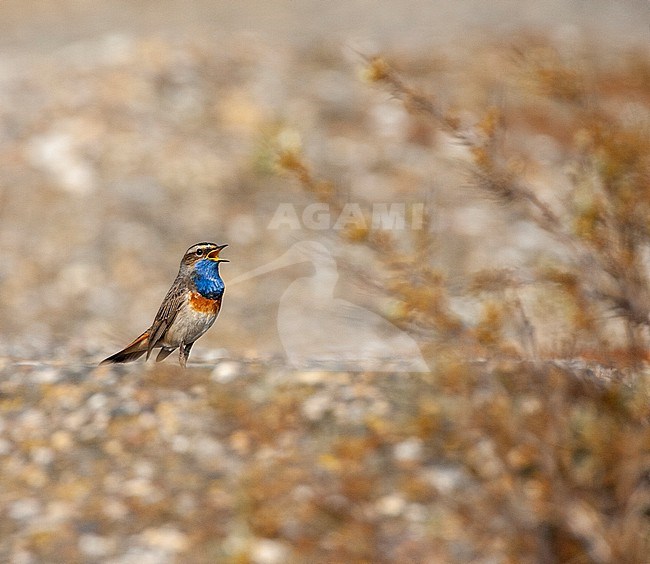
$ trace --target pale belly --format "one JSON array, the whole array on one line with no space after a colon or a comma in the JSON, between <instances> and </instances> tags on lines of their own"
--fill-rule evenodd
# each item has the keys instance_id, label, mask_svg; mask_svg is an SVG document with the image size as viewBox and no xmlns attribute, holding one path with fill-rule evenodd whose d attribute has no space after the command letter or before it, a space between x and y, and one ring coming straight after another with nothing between
<instances>
[{"instance_id":1,"label":"pale belly","mask_svg":"<svg viewBox=\"0 0 650 564\"><path fill-rule=\"evenodd\" d=\"M172 325L166 333L160 344L164 347L174 348L184 344L193 343L207 331L213 324L217 317L217 313L208 313L194 310L189 307L183 307L177 315Z\"/></svg>"}]
</instances>

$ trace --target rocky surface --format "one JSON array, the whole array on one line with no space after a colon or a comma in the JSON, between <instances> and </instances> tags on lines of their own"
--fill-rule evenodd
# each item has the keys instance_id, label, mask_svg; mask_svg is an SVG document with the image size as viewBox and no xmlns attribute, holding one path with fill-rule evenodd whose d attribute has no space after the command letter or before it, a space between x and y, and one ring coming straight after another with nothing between
<instances>
[{"instance_id":1,"label":"rocky surface","mask_svg":"<svg viewBox=\"0 0 650 564\"><path fill-rule=\"evenodd\" d=\"M636 73L611 81L610 106L636 118L647 114L647 100L619 103L616 92L638 91L648 53L626 48L648 32L639 3L599 3L582 28L583 2L473 4L476 11L446 3L413 2L414 25L370 2L336 3L303 3L296 14L287 3L181 3L116 3L90 12L84 2L4 2L0 14L0 224L0 561L15 564L74 562L136 563L292 562L643 562L650 549L648 376L644 367L609 369L580 360L548 362L482 359L457 338L439 342L430 333L397 331L407 349L416 342L431 371L404 372L397 363L292 365L287 337L314 334L310 285L284 318L278 312L298 280L320 289L327 280L341 314L318 339L342 335L352 350L376 350L386 341L335 328L360 318L397 322L399 306L382 287L385 268L374 252L341 236L336 213L315 229L305 212L314 200L276 167L276 147L301 147L318 175L331 180L368 214L373 202L427 203L434 212L429 227L436 236L435 265L455 284L482 267L520 267L549 248L549 240L515 215L467 190L468 150L384 93L361 80L365 52L384 51L411 82L459 111L459 120L476 123L489 99L504 99L515 79L512 42L543 61L551 53L603 69L626 60ZM97 363L146 328L174 277L184 249L201 239L227 243L226 297L219 321L195 346L187 372L173 362L97 367ZM542 118L522 119L516 95L507 100L515 108L508 141L524 154L526 178L544 194L565 194L569 181L565 153L572 139L538 132L549 126ZM531 315L543 319L538 344L568 343L557 302L531 299ZM300 241L315 241L328 250L324 260L310 256L255 278L250 274L289 252ZM456 314L469 322L478 317L477 301L451 299ZM298 225L273 225L280 203L295 211ZM398 249L408 249L415 236L409 225L393 234ZM520 28L543 22L542 39ZM601 31L596 42L587 28Z\"/></svg>"},{"instance_id":2,"label":"rocky surface","mask_svg":"<svg viewBox=\"0 0 650 564\"><path fill-rule=\"evenodd\" d=\"M631 399L638 389L612 386L601 392L559 367L501 363L478 367L449 364L437 375L289 371L280 362L224 360L209 366L193 366L185 372L175 366L66 366L4 362L0 372L0 459L2 463L0 534L0 559L9 562L251 562L265 564L292 562L448 562L525 560L541 554L586 553L596 562L611 562L622 556L641 563L648 538L647 508L650 492L642 477L644 462L638 458L648 436L645 406ZM622 508L609 515L597 509L611 499L605 485L610 479L618 483L615 498Z\"/></svg>"}]
</instances>

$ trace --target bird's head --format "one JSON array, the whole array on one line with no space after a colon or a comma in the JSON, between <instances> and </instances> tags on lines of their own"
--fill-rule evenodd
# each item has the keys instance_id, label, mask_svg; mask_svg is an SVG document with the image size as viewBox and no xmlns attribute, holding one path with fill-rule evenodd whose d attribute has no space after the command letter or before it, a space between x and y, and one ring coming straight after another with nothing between
<instances>
[{"instance_id":1,"label":"bird's head","mask_svg":"<svg viewBox=\"0 0 650 564\"><path fill-rule=\"evenodd\" d=\"M216 263L225 262L229 262L228 260L220 257L219 254L227 245L219 245L209 242L203 242L191 246L186 252L181 262L181 267L191 267L199 261L204 260L212 261Z\"/></svg>"}]
</instances>

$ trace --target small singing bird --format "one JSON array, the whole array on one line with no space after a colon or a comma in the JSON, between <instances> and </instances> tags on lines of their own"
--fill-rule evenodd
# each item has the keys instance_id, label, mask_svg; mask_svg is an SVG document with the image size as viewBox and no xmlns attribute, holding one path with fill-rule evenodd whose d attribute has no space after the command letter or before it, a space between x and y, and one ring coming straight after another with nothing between
<instances>
[{"instance_id":1,"label":"small singing bird","mask_svg":"<svg viewBox=\"0 0 650 564\"><path fill-rule=\"evenodd\" d=\"M124 349L103 360L100 364L132 362L146 353L147 360L154 348L160 348L155 361L161 361L179 347L179 363L184 369L193 343L212 326L220 310L225 287L219 272L219 264L228 260L219 257L219 253L227 246L208 242L203 242L192 246L186 252L180 264L179 272L172 286L165 297L151 326Z\"/></svg>"}]
</instances>

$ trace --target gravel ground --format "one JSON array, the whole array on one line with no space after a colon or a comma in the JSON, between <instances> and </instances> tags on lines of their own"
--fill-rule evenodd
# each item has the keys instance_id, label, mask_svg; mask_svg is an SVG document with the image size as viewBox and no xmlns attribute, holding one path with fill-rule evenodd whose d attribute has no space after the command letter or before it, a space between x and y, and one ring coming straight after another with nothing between
<instances>
[{"instance_id":1,"label":"gravel ground","mask_svg":"<svg viewBox=\"0 0 650 564\"><path fill-rule=\"evenodd\" d=\"M396 303L380 288L385 272L373 251L345 240L337 229L310 229L301 214L314 201L275 167L273 146L300 146L318 174L339 184L352 202L430 203L435 212L430 227L440 242L435 265L454 282L481 268L523 266L549 246L544 236L492 202L478 201L467 188L467 152L386 94L359 80L363 51L383 51L417 85L451 106L461 106L460 119L474 122L487 101L506 97L513 43L542 58L551 50L598 68L618 65L647 33L645 2L593 3L587 15L582 2L463 4L413 2L410 20L372 3L301 3L296 13L291 3L121 3L89 10L84 2L5 2L0 13L0 239L0 561L15 564L73 562L132 563L475 562L644 562L650 550L649 380L645 368L606 369L579 361L565 363L478 359L460 343L402 331L393 342L417 347L431 371L404 372L382 359L378 366L346 362L300 366L295 338L316 334L325 354L331 337L344 335L349 351L375 350L389 338L349 333L351 318L396 320ZM150 323L187 247L203 239L229 244L222 272L228 289L219 321L196 345L185 373L171 357L164 363L98 367L97 362L127 343ZM525 177L545 195L565 193L569 184L563 141L514 119L510 140L529 160ZM313 294L287 293L310 279L318 290L333 279L343 316L315 326ZM567 341L554 304L531 308L540 348ZM296 210L299 226L272 227L280 203ZM254 278L251 273L292 251L301 260ZM457 300L456 313L469 322L477 318L477 302ZM302 240L326 249L319 259L300 253ZM406 228L394 238L406 250L414 233ZM631 52L647 61L643 46ZM633 109L647 112L647 99Z\"/></svg>"},{"instance_id":2,"label":"gravel ground","mask_svg":"<svg viewBox=\"0 0 650 564\"><path fill-rule=\"evenodd\" d=\"M620 554L640 563L647 526L634 517L650 499L647 484L637 483L637 449L648 439L647 427L634 422L646 409L622 413L592 386L589 374L580 382L566 368L494 364L487 366L447 365L440 376L288 371L281 362L225 360L206 367L195 366L184 372L174 365L113 367L67 366L6 362L0 371L0 454L2 461L0 556L6 562L256 562L452 562L525 560L577 550L600 562L617 561ZM589 451L581 465L564 469L578 483L566 492L570 479L546 474L541 469L577 449L574 433L596 433L605 422L613 435L602 448L614 450L606 457ZM626 511L612 520L633 539L625 545L611 536L611 522L595 508L607 497L600 484L602 472L616 472ZM567 529L555 531L558 511ZM627 462L616 471L619 456Z\"/></svg>"}]
</instances>

